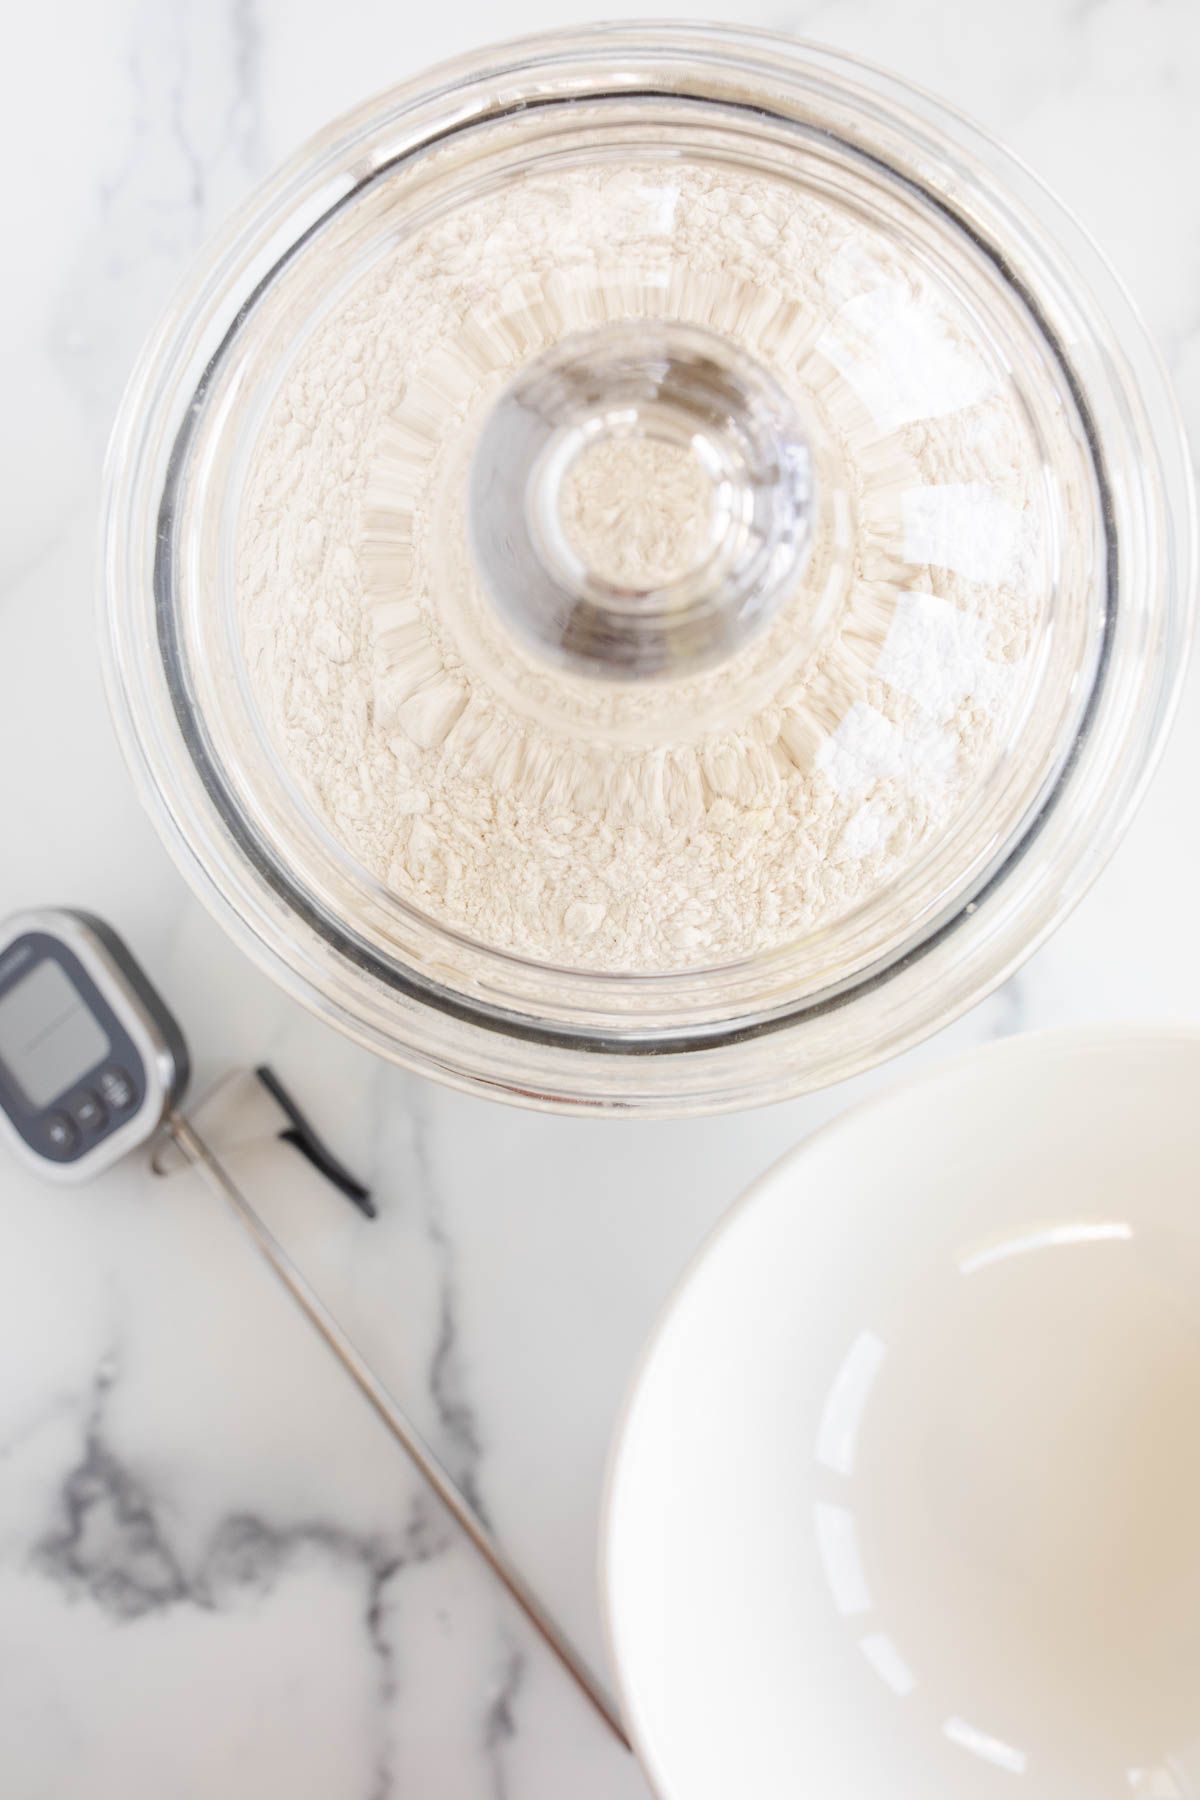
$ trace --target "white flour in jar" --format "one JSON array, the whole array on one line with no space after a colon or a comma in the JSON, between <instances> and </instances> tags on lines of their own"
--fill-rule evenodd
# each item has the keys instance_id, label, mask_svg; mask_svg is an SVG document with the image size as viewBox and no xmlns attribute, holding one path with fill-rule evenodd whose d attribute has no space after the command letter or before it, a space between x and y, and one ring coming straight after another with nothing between
<instances>
[{"instance_id":1,"label":"white flour in jar","mask_svg":"<svg viewBox=\"0 0 1200 1800\"><path fill-rule=\"evenodd\" d=\"M798 941L906 879L919 908L922 859L941 845L989 767L1022 695L1021 674L1045 589L1036 450L1015 400L940 293L899 264L883 238L778 183L750 174L653 164L530 175L468 204L399 245L313 332L269 407L241 518L237 566L244 649L259 710L296 782L352 857L402 899L484 945L568 967L645 972L721 964ZM731 336L791 391L809 422L827 507L806 581L758 640L722 668L684 682L622 686L550 670L507 633L484 592L467 542L466 469L483 418L518 366L567 333L615 319L673 317ZM601 455L577 473L567 530L619 579L662 579L694 558L704 533L694 472L644 450Z\"/></svg>"}]
</instances>

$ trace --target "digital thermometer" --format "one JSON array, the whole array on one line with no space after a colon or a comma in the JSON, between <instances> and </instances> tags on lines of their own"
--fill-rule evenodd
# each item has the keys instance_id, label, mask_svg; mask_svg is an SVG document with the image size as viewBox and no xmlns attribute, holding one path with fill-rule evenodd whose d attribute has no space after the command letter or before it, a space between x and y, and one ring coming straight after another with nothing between
<instances>
[{"instance_id":1,"label":"digital thermometer","mask_svg":"<svg viewBox=\"0 0 1200 1800\"><path fill-rule=\"evenodd\" d=\"M621 1743L629 1744L613 1702L403 1412L198 1131L177 1109L190 1073L186 1042L173 1016L118 935L91 914L60 908L21 913L0 924L0 1130L21 1159L52 1180L84 1181L146 1142L165 1125L186 1161L231 1208L273 1272ZM256 1071L289 1120L282 1137L370 1215L369 1196L323 1147L271 1070Z\"/></svg>"},{"instance_id":2,"label":"digital thermometer","mask_svg":"<svg viewBox=\"0 0 1200 1800\"><path fill-rule=\"evenodd\" d=\"M62 908L21 913L0 925L0 1126L18 1156L48 1178L68 1182L87 1180L148 1140L181 1096L189 1076L186 1044L175 1019L116 933L91 915Z\"/></svg>"}]
</instances>

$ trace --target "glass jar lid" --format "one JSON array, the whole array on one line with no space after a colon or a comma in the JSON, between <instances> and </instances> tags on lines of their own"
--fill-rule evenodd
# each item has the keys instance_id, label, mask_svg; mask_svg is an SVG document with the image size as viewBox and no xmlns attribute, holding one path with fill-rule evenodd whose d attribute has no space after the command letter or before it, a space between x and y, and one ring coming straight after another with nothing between
<instances>
[{"instance_id":1,"label":"glass jar lid","mask_svg":"<svg viewBox=\"0 0 1200 1800\"><path fill-rule=\"evenodd\" d=\"M1191 485L1169 395L1127 300L1073 223L998 149L929 99L833 54L752 34L655 28L548 37L469 59L334 126L250 205L150 348L118 428L109 523L109 614L125 735L201 882L299 991L376 1047L452 1078L554 1103L697 1108L768 1097L839 1076L931 1028L999 979L1072 898L1129 811L1170 708L1188 610Z\"/></svg>"}]
</instances>

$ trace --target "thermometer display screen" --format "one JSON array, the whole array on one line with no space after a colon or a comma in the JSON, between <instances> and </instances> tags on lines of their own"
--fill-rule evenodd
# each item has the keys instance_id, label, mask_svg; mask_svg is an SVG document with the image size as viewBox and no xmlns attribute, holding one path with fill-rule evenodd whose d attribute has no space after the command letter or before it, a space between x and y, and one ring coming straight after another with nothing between
<instances>
[{"instance_id":1,"label":"thermometer display screen","mask_svg":"<svg viewBox=\"0 0 1200 1800\"><path fill-rule=\"evenodd\" d=\"M111 1040L60 964L48 957L37 964L0 998L0 1059L31 1105L42 1108L109 1055Z\"/></svg>"}]
</instances>

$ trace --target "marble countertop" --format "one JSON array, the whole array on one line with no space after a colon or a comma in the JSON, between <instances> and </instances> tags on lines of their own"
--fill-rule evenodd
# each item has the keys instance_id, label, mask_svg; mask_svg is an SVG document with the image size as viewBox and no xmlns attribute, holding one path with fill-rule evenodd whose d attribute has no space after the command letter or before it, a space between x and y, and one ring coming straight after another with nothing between
<instances>
[{"instance_id":1,"label":"marble countertop","mask_svg":"<svg viewBox=\"0 0 1200 1800\"><path fill-rule=\"evenodd\" d=\"M439 1090L369 1058L300 1011L253 971L186 891L134 799L106 720L93 637L92 584L99 464L109 421L139 340L203 239L262 174L327 118L381 84L483 39L589 16L580 0L410 10L364 0L57 0L10 24L2 167L11 259L0 299L0 471L0 913L39 903L87 904L125 933L183 1018L204 1090L228 1068L269 1060L341 1154L380 1190L380 1219L368 1224L278 1147L253 1172L257 1192L466 1489L591 1659L603 1666L594 1551L606 1445L640 1341L699 1238L752 1177L820 1120L899 1073L899 1065L809 1101L701 1124L585 1123L527 1115ZM194 1177L156 1178L136 1159L79 1192L50 1188L0 1161L0 1789L13 1800L58 1796L322 1800L634 1800L648 1791L633 1761L612 1741ZM1080 213L1127 280L1161 342L1193 432L1200 436L1200 198L1195 189L1200 18L1191 0L990 0L968 8L943 0L833 0L780 7L758 0L751 17L868 55L944 94L1010 141ZM1020 1028L1109 1017L1200 1018L1194 770L1200 750L1200 697L1194 677L1163 767L1129 839L1085 905L1012 983L905 1065Z\"/></svg>"}]
</instances>

